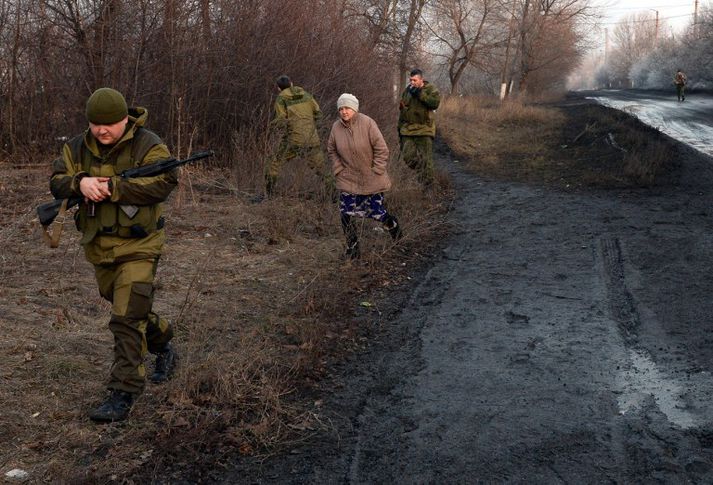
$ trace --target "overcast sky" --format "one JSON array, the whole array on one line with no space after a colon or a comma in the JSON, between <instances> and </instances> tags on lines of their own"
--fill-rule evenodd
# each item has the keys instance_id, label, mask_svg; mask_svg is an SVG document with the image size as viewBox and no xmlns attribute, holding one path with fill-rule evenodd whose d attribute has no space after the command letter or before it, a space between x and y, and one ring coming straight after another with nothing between
<instances>
[{"instance_id":1,"label":"overcast sky","mask_svg":"<svg viewBox=\"0 0 713 485\"><path fill-rule=\"evenodd\" d=\"M616 22L621 20L631 14L643 11L650 11L651 15L656 15L652 10L658 11L661 24L663 27L665 21L675 34L679 32L692 22L694 10L694 0L599 0L601 5L607 5L602 9L606 16L604 22L606 27L611 31L615 26ZM706 4L706 0L699 0L699 12L702 6ZM659 35L666 35L670 32L661 31Z\"/></svg>"}]
</instances>

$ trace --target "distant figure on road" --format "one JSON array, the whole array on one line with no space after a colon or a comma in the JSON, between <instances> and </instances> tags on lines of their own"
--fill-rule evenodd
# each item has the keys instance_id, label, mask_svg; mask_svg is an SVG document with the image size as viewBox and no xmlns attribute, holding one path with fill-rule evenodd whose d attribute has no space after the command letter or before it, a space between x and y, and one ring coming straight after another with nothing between
<instances>
[{"instance_id":1,"label":"distant figure on road","mask_svg":"<svg viewBox=\"0 0 713 485\"><path fill-rule=\"evenodd\" d=\"M436 86L423 79L423 72L419 69L413 69L410 73L409 83L402 93L399 107L400 113L398 123L398 129L400 141L401 155L407 166L417 171L420 182L426 186L432 185L434 178L433 151L433 141L436 131L435 121L432 112L438 108L440 101L440 95Z\"/></svg>"},{"instance_id":2,"label":"distant figure on road","mask_svg":"<svg viewBox=\"0 0 713 485\"><path fill-rule=\"evenodd\" d=\"M682 71L679 67L674 77L673 83L675 84L677 93L678 101L685 101L685 88L687 81L686 75Z\"/></svg>"},{"instance_id":3,"label":"distant figure on road","mask_svg":"<svg viewBox=\"0 0 713 485\"><path fill-rule=\"evenodd\" d=\"M389 151L383 136L374 120L359 112L359 101L353 94L344 93L337 100L339 119L333 123L328 142L328 154L332 164L332 171L336 179L336 187L340 191L339 202L341 224L347 241L346 258L355 259L360 257L357 228L353 217L368 217L381 222L387 229L394 240L398 240L403 236L400 224L395 217L385 209L384 192L391 188L391 182L387 172L387 166Z\"/></svg>"},{"instance_id":4,"label":"distant figure on road","mask_svg":"<svg viewBox=\"0 0 713 485\"><path fill-rule=\"evenodd\" d=\"M80 241L88 261L94 266L95 276L101 296L112 304L109 326L114 338L113 362L107 387L109 392L104 401L89 413L90 420L101 422L121 421L127 417L136 397L144 390L146 375L144 357L147 352L156 355L155 368L149 379L155 383L162 383L172 376L177 357L171 343L173 330L169 322L152 311L155 274L165 241L164 218L162 214L162 204L178 183L177 172L173 171L156 176L124 179L118 175L124 170L170 158L170 151L158 136L144 127L149 112L143 107L128 108L123 95L112 88L100 88L91 95L86 104L87 130L70 140L63 146L61 158L54 162L50 186L52 194L58 199L84 197L75 218L76 225L83 235Z\"/></svg>"},{"instance_id":5,"label":"distant figure on road","mask_svg":"<svg viewBox=\"0 0 713 485\"><path fill-rule=\"evenodd\" d=\"M282 75L276 81L277 87L280 91L274 104L275 114L272 124L283 135L277 152L267 165L265 175L265 190L268 197L272 195L279 175L285 162L289 161L295 158L305 158L313 171L323 179L328 190L333 190L333 181L327 171L324 154L321 148L316 123L323 116L318 104L311 94L299 86L294 86L288 76Z\"/></svg>"}]
</instances>

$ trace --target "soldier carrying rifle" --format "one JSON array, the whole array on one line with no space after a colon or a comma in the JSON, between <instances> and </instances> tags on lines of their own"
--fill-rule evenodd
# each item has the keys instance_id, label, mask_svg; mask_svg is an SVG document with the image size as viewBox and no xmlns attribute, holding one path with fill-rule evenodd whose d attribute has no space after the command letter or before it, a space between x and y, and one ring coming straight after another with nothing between
<instances>
[{"instance_id":1,"label":"soldier carrying rifle","mask_svg":"<svg viewBox=\"0 0 713 485\"><path fill-rule=\"evenodd\" d=\"M87 130L64 144L61 158L54 162L50 186L52 194L58 199L82 199L75 217L77 226L83 235L80 241L88 261L93 264L100 294L113 305L109 325L114 337L114 356L107 387L109 392L103 402L89 413L90 419L99 422L121 421L127 417L135 399L144 390L146 371L143 359L147 351L157 356L150 380L155 383L165 382L172 374L177 360L176 350L170 344L174 332L169 322L152 311L154 291L153 282L165 239L162 205L178 182L176 168L157 175L130 178L119 175L126 170L153 164L170 156L169 150L157 135L143 127L149 114L144 107L129 108L122 94L112 88L100 88L93 93L86 103Z\"/></svg>"}]
</instances>

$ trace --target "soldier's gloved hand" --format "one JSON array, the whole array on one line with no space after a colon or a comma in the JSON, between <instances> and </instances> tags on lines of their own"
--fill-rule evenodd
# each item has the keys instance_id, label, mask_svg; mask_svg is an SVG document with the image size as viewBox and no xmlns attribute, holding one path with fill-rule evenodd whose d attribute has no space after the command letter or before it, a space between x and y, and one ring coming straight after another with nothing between
<instances>
[{"instance_id":1,"label":"soldier's gloved hand","mask_svg":"<svg viewBox=\"0 0 713 485\"><path fill-rule=\"evenodd\" d=\"M421 89L416 87L412 85L409 85L408 92L414 97L418 97L421 90Z\"/></svg>"}]
</instances>

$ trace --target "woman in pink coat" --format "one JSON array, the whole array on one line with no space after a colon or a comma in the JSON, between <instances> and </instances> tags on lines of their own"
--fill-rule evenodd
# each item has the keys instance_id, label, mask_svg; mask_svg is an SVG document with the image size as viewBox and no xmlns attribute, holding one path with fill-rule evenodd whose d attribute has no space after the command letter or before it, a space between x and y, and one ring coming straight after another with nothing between
<instances>
[{"instance_id":1,"label":"woman in pink coat","mask_svg":"<svg viewBox=\"0 0 713 485\"><path fill-rule=\"evenodd\" d=\"M353 217L366 217L374 219L384 224L393 239L398 240L403 236L401 228L396 217L387 212L384 201L384 192L392 187L387 171L389 151L382 134L374 120L359 112L359 103L357 98L351 94L345 93L339 97L337 103L339 118L332 127L328 143L328 152L340 197L339 201L341 221L347 241L346 257L354 259L359 257L358 235Z\"/></svg>"}]
</instances>

